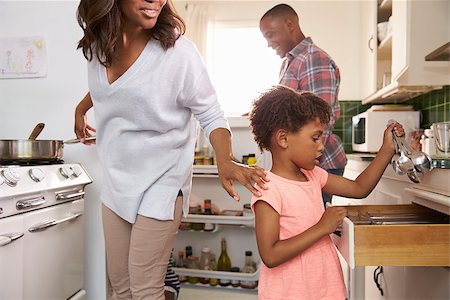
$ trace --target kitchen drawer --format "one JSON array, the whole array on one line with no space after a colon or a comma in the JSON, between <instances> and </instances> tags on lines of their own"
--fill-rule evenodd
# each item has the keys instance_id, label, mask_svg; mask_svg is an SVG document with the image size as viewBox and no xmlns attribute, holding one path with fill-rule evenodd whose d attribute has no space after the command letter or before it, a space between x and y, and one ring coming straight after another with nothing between
<instances>
[{"instance_id":1,"label":"kitchen drawer","mask_svg":"<svg viewBox=\"0 0 450 300\"><path fill-rule=\"evenodd\" d=\"M449 216L417 204L410 204L406 205L357 205L347 206L348 212L339 234L331 234L338 249L351 268L358 266L450 266L450 231ZM400 222L393 222L396 218ZM402 215L406 219L401 219Z\"/></svg>"}]
</instances>

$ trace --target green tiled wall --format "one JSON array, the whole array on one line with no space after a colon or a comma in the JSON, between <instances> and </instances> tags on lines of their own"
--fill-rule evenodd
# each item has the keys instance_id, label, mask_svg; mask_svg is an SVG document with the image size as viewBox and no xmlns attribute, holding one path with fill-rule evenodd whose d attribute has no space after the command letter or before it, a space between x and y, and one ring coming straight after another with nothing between
<instances>
[{"instance_id":1,"label":"green tiled wall","mask_svg":"<svg viewBox=\"0 0 450 300\"><path fill-rule=\"evenodd\" d=\"M446 86L442 89L436 90L409 100L404 103L406 104L413 105L414 109L422 112L421 128L429 128L431 124L437 122L450 121L450 86ZM341 117L335 124L334 130L333 132L339 136L342 140L346 153L352 153L351 130L351 117L370 108L371 105L362 105L360 101L340 101L341 113Z\"/></svg>"},{"instance_id":2,"label":"green tiled wall","mask_svg":"<svg viewBox=\"0 0 450 300\"><path fill-rule=\"evenodd\" d=\"M408 104L413 105L414 109L422 112L421 128L429 128L432 123L439 122L450 121L450 86L446 86L442 89L433 91L427 94L421 95L406 102Z\"/></svg>"}]
</instances>

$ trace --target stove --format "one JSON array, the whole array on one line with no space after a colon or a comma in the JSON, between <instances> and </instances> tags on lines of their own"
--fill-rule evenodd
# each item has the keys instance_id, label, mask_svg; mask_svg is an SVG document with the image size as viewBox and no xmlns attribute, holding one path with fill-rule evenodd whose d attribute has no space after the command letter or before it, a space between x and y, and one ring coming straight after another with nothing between
<instances>
[{"instance_id":1,"label":"stove","mask_svg":"<svg viewBox=\"0 0 450 300\"><path fill-rule=\"evenodd\" d=\"M93 182L81 164L61 161L52 162L1 163L0 168L0 266L0 283L2 287L0 291L0 299L26 300L31 299L84 299L84 206L85 186Z\"/></svg>"},{"instance_id":2,"label":"stove","mask_svg":"<svg viewBox=\"0 0 450 300\"><path fill-rule=\"evenodd\" d=\"M8 161L0 160L0 167L11 166L33 166L44 165L59 164L63 164L65 160L59 159L61 160L38 160L24 161L6 160Z\"/></svg>"}]
</instances>

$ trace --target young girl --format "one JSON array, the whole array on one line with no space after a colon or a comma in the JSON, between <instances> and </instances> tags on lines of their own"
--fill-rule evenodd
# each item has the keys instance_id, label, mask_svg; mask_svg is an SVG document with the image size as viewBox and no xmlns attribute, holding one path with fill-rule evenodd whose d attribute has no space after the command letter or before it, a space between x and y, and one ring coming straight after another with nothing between
<instances>
[{"instance_id":1,"label":"young girl","mask_svg":"<svg viewBox=\"0 0 450 300\"><path fill-rule=\"evenodd\" d=\"M368 195L376 185L395 152L392 136L392 130L398 135L404 135L403 127L397 123L389 125L384 133L384 142L375 159L359 177L353 181L340 176L329 174L318 166L318 160L324 149L322 136L330 117L330 109L328 103L311 93L300 93L288 87L276 86L257 99L250 114L251 125L255 140L261 150L265 149L271 152L273 161L272 168L268 174L268 189L261 191L262 196L252 196L252 207L255 213L256 236L259 252L264 264L261 268L258 291L260 300L309 300L320 299L341 300L346 298L346 292L339 260L334 246L329 235L339 227L347 213L345 207L332 207L324 208L321 195L322 191L331 194L355 198L362 198Z\"/></svg>"},{"instance_id":2,"label":"young girl","mask_svg":"<svg viewBox=\"0 0 450 300\"><path fill-rule=\"evenodd\" d=\"M88 61L88 79L89 91L75 109L75 133L78 138L90 137L96 130L97 151L104 175L101 194L103 227L104 231L108 277L111 283L114 299L141 299L164 300L164 280L171 251L183 211L187 213L196 138L194 117L206 133L215 151L219 175L222 185L231 196L239 201L239 196L234 187L234 182L238 181L254 193L260 194L252 182L257 182L263 189L265 173L261 168L243 166L232 162L231 136L228 123L219 104L205 66L194 45L182 35L185 29L183 21L176 12L170 0L81 0L78 9L78 21L83 31L83 36L78 45ZM96 129L87 123L86 112L94 106Z\"/></svg>"}]
</instances>

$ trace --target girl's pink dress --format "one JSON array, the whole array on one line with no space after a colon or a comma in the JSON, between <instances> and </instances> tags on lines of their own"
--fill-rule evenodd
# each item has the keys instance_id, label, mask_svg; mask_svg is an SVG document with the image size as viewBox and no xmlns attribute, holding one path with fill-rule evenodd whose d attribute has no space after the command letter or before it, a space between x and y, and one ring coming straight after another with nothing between
<instances>
[{"instance_id":1,"label":"girl's pink dress","mask_svg":"<svg viewBox=\"0 0 450 300\"><path fill-rule=\"evenodd\" d=\"M258 288L258 300L313 300L318 299L341 300L346 298L346 291L339 259L334 244L328 235L296 257L274 268L268 268L262 263ZM262 197L252 196L252 207L257 200L267 201L280 216L280 239L284 240L303 232L317 223L325 212L321 193L329 174L318 166L311 170L301 170L310 181L300 182L286 179L269 172L267 176L271 179L267 184L269 189L261 191Z\"/></svg>"}]
</instances>

